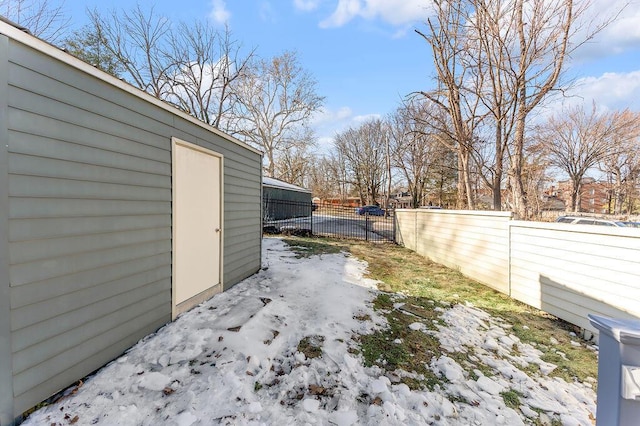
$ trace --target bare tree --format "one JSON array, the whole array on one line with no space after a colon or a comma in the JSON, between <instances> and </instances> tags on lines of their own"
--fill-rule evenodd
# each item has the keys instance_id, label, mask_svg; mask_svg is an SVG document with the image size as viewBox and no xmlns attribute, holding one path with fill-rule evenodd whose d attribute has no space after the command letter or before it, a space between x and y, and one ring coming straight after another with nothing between
<instances>
[{"instance_id":1,"label":"bare tree","mask_svg":"<svg viewBox=\"0 0 640 426\"><path fill-rule=\"evenodd\" d=\"M392 165L400 171L406 182L408 191L412 200L412 207L416 208L423 204L429 184L432 178L432 165L437 163L444 150L448 149L438 142L431 129L425 127L425 120L416 120L420 115L418 101L414 100L407 103L398 109L388 118L389 126Z\"/></svg>"},{"instance_id":2,"label":"bare tree","mask_svg":"<svg viewBox=\"0 0 640 426\"><path fill-rule=\"evenodd\" d=\"M578 4L572 0L562 0L551 2L544 0L516 0L510 3L512 12L505 18L515 29L513 39L507 39L502 42L510 47L511 55L503 70L511 76L511 94L516 97L513 113L515 124L514 136L510 146L510 158L509 181L513 199L513 208L518 217L527 218L529 214L526 189L523 179L523 170L525 166L525 137L528 118L534 110L539 105L556 89L568 55L578 45L569 43L576 30L576 22L585 11L588 3Z\"/></svg>"},{"instance_id":3,"label":"bare tree","mask_svg":"<svg viewBox=\"0 0 640 426\"><path fill-rule=\"evenodd\" d=\"M555 182L556 180L552 173L555 169L553 167L547 152L541 144L534 138L527 138L525 149L525 166L523 170L523 180L529 201L529 208L533 217L541 217L543 211L547 205L545 201L545 191L551 183ZM507 197L507 202L510 198L511 197Z\"/></svg>"},{"instance_id":4,"label":"bare tree","mask_svg":"<svg viewBox=\"0 0 640 426\"><path fill-rule=\"evenodd\" d=\"M574 211L579 211L580 201L581 183L587 172L595 167L599 163L607 161L609 157L617 155L625 148L625 142L638 136L637 116L627 110L598 113L594 104L588 113L582 106L571 108L549 119L547 123L538 127L536 132L538 141L544 147L552 164L567 174L572 184L571 207Z\"/></svg>"},{"instance_id":5,"label":"bare tree","mask_svg":"<svg viewBox=\"0 0 640 426\"><path fill-rule=\"evenodd\" d=\"M441 112L429 116L430 125L437 128L437 134L442 135L441 143L455 151L458 157L459 176L458 183L458 207L475 208L475 201L473 195L471 179L471 166L475 129L481 118L478 114L479 101L477 97L467 96L467 82L474 77L468 36L468 21L473 12L472 5L468 0L435 0L436 11L435 16L427 21L429 32L415 31L426 40L432 51L436 72L437 90L418 93L440 108Z\"/></svg>"},{"instance_id":6,"label":"bare tree","mask_svg":"<svg viewBox=\"0 0 640 426\"><path fill-rule=\"evenodd\" d=\"M108 15L101 14L95 9L89 13L92 24L97 33L101 34L105 41L105 46L118 61L123 69L123 77L134 85L157 98L166 100L172 92L171 78L177 65L167 53L167 47L171 26L169 20L155 13L153 7L146 12L139 4L130 11L119 11L114 10Z\"/></svg>"},{"instance_id":7,"label":"bare tree","mask_svg":"<svg viewBox=\"0 0 640 426\"><path fill-rule=\"evenodd\" d=\"M305 187L311 190L314 195L322 199L333 198L340 198L341 188L338 177L339 174L334 172L334 168L329 156L315 156L309 163L308 174L305 180Z\"/></svg>"},{"instance_id":8,"label":"bare tree","mask_svg":"<svg viewBox=\"0 0 640 426\"><path fill-rule=\"evenodd\" d=\"M316 82L312 77L299 63L296 53L286 52L269 60L260 60L239 78L235 95L238 101L234 105L233 116L237 121L229 130L243 138L249 143L264 151L266 160L265 171L270 177L275 175L277 154L294 146L308 144L310 140L298 140L300 134L310 134L302 130L309 122L313 115L322 105L325 99L316 93Z\"/></svg>"},{"instance_id":9,"label":"bare tree","mask_svg":"<svg viewBox=\"0 0 640 426\"><path fill-rule=\"evenodd\" d=\"M566 59L573 51L610 23L612 19L602 18L599 24L584 21L589 0L453 0L435 0L436 17L428 23L430 31L427 35L421 34L429 43L433 51L441 97L431 96L431 100L442 105L450 118L452 128L451 137L460 145L458 149L462 172L467 173L468 158L474 159L494 195L494 207L499 208L504 169L503 162L508 159L508 184L512 194L511 205L517 216L525 218L529 215L526 186L523 180L526 164L525 139L530 115L553 94L561 91L568 86L561 79ZM493 128L493 157L492 162L478 150L475 142L481 140L477 125L482 122L485 128ZM575 37L584 25L588 27L579 40Z\"/></svg>"},{"instance_id":10,"label":"bare tree","mask_svg":"<svg viewBox=\"0 0 640 426\"><path fill-rule=\"evenodd\" d=\"M476 0L474 10L474 15L469 17L470 25L468 35L470 40L469 47L474 52L470 55L475 78L470 80L469 91L478 97L486 114L483 121L484 135L479 137L480 143L474 145L474 158L480 177L491 190L493 199L492 206L494 210L501 210L502 202L502 188L507 150L513 135L515 124L514 110L517 97L511 87L511 75L503 71L508 69L512 54L509 40L513 39L514 28L508 21L512 10L507 2ZM493 144L485 143L485 134L487 142L493 140Z\"/></svg>"},{"instance_id":11,"label":"bare tree","mask_svg":"<svg viewBox=\"0 0 640 426\"><path fill-rule=\"evenodd\" d=\"M54 5L48 0L0 0L0 14L14 22L28 29L30 33L51 43L56 43L62 38L70 23L70 18L65 14L63 2Z\"/></svg>"},{"instance_id":12,"label":"bare tree","mask_svg":"<svg viewBox=\"0 0 640 426\"><path fill-rule=\"evenodd\" d=\"M309 150L309 145L298 145L284 151L278 155L276 163L275 174L275 178L303 187L307 187L307 178L310 172L311 166L314 156Z\"/></svg>"},{"instance_id":13,"label":"bare tree","mask_svg":"<svg viewBox=\"0 0 640 426\"><path fill-rule=\"evenodd\" d=\"M175 29L171 31L168 52L170 59L169 63L175 64L174 75L167 76L171 81L171 100L181 108L201 120L217 128L227 129L233 107L233 85L245 73L254 54L254 50L242 54L242 45L234 39L229 28L225 27L224 32L219 32L207 23L196 22L188 24L182 23Z\"/></svg>"},{"instance_id":14,"label":"bare tree","mask_svg":"<svg viewBox=\"0 0 640 426\"><path fill-rule=\"evenodd\" d=\"M334 141L335 149L344 159L349 181L357 190L362 202L366 204L376 204L382 192L386 171L386 146L388 135L388 131L384 122L378 118L366 122L357 128L350 128L336 135Z\"/></svg>"},{"instance_id":15,"label":"bare tree","mask_svg":"<svg viewBox=\"0 0 640 426\"><path fill-rule=\"evenodd\" d=\"M328 181L333 187L337 189L337 195L344 205L349 197L357 193L349 178L348 162L344 155L339 151L332 151L320 165L328 167Z\"/></svg>"},{"instance_id":16,"label":"bare tree","mask_svg":"<svg viewBox=\"0 0 640 426\"><path fill-rule=\"evenodd\" d=\"M610 213L618 214L622 214L626 205L627 213L631 214L635 201L637 184L640 177L640 113L635 113L628 111L623 111L622 115L628 118L629 125L618 134L615 138L618 149L614 150L602 160L599 167L601 171L605 172L611 187L611 202L609 208Z\"/></svg>"},{"instance_id":17,"label":"bare tree","mask_svg":"<svg viewBox=\"0 0 640 426\"><path fill-rule=\"evenodd\" d=\"M456 206L457 198L457 192L458 170L456 153L449 150L440 145L435 161L430 166L430 175L431 177L429 193L432 194L428 197L429 203L433 202L437 205L448 208L452 208Z\"/></svg>"}]
</instances>

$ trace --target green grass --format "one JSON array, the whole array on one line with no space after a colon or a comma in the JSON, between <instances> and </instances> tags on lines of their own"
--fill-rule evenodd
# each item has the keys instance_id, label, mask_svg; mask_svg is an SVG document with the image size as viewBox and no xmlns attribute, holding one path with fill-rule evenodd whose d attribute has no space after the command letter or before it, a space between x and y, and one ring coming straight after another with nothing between
<instances>
[{"instance_id":1,"label":"green grass","mask_svg":"<svg viewBox=\"0 0 640 426\"><path fill-rule=\"evenodd\" d=\"M432 390L442 379L436 376L429 368L430 360L440 351L438 340L420 331L410 330L409 325L417 320L413 315L393 308L394 300L393 295L382 293L374 301L375 308L385 312L389 327L370 334L358 337L365 366L376 365L392 373L398 369L419 374L420 378L406 377L401 377L401 381L413 389L421 389L425 388ZM410 299L403 299L407 303Z\"/></svg>"},{"instance_id":2,"label":"green grass","mask_svg":"<svg viewBox=\"0 0 640 426\"><path fill-rule=\"evenodd\" d=\"M301 255L349 252L368 263L369 278L380 280L379 289L385 292L376 299L374 307L384 313L389 323L389 328L360 338L361 352L368 365L380 365L389 370L397 368L426 375L423 383L414 383L414 386L423 386L433 381L426 366L432 356L440 356L442 352L437 341L424 333L411 331L407 325L419 319L428 325L439 319L439 313L433 310L434 306L445 304L452 305L462 302L468 302L494 316L502 319L513 326L512 331L522 342L531 344L544 353L542 359L558 366L550 375L569 381L581 381L597 377L597 357L593 351L585 347L573 347L570 340L581 341L576 337L571 337L568 332L577 330L574 326L520 302L466 277L459 272L433 262L405 248L390 244L377 244L355 241L307 238L292 238L284 240L296 250L302 250ZM487 367L469 361L464 353L447 355L468 365L471 372L475 367L489 376ZM393 309L394 294L400 293L405 297L403 301L407 309L401 311ZM540 374L537 365L524 370L532 374ZM551 344L552 337L557 340L558 344ZM396 339L401 339L401 344L393 343ZM557 351L565 354L564 359Z\"/></svg>"},{"instance_id":3,"label":"green grass","mask_svg":"<svg viewBox=\"0 0 640 426\"><path fill-rule=\"evenodd\" d=\"M524 396L522 393L512 389L500 393L506 406L513 409L518 410L520 406L520 398Z\"/></svg>"}]
</instances>

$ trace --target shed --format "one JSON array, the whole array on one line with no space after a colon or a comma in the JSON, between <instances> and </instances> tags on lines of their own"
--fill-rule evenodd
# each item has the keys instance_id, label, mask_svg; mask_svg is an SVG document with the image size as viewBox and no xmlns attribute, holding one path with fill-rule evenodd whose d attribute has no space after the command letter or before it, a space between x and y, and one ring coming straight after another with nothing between
<instances>
[{"instance_id":1,"label":"shed","mask_svg":"<svg viewBox=\"0 0 640 426\"><path fill-rule=\"evenodd\" d=\"M261 266L261 153L192 117L10 25L0 21L0 281L0 425L10 424L23 412L123 353L126 349L185 310L255 273Z\"/></svg>"},{"instance_id":2,"label":"shed","mask_svg":"<svg viewBox=\"0 0 640 426\"><path fill-rule=\"evenodd\" d=\"M281 220L299 217L307 217L312 215L312 198L310 190L273 178L267 177L263 177L263 214L265 222Z\"/></svg>"}]
</instances>

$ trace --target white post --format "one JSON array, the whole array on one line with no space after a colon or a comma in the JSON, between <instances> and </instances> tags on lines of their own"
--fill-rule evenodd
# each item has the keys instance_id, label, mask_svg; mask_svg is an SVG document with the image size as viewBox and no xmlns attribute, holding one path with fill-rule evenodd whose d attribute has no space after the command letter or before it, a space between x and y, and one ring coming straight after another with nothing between
<instances>
[{"instance_id":1,"label":"white post","mask_svg":"<svg viewBox=\"0 0 640 426\"><path fill-rule=\"evenodd\" d=\"M597 395L597 426L632 426L637 425L640 418L640 320L624 320L607 318L589 314L590 323L599 330L598 388Z\"/></svg>"}]
</instances>

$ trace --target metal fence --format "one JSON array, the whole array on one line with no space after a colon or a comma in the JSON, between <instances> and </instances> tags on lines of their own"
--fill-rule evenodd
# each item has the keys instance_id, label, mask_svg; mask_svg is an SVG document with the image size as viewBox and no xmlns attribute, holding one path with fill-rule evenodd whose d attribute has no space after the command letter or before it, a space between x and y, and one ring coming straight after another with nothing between
<instances>
[{"instance_id":1,"label":"metal fence","mask_svg":"<svg viewBox=\"0 0 640 426\"><path fill-rule=\"evenodd\" d=\"M269 199L271 200L263 200L263 232L270 234L286 234L304 236L324 236L338 238L357 239L375 242L395 242L395 222L393 210L381 211L376 215L367 213L359 214L358 208L334 205L316 205L309 203Z\"/></svg>"}]
</instances>

